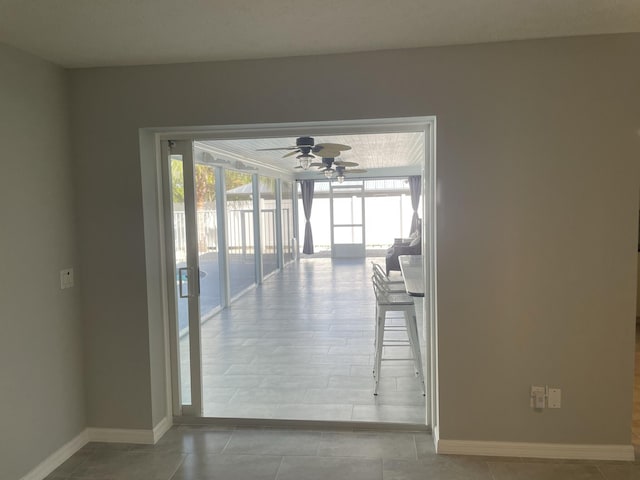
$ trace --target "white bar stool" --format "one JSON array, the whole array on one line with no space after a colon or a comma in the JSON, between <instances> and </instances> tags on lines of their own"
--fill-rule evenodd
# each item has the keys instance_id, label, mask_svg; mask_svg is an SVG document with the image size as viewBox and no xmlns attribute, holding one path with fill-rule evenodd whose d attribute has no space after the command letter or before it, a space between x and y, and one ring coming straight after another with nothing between
<instances>
[{"instance_id":1,"label":"white bar stool","mask_svg":"<svg viewBox=\"0 0 640 480\"><path fill-rule=\"evenodd\" d=\"M412 360L424 394L426 394L417 326L417 322L413 298L403 292L395 291L383 282L374 272L372 279L376 302L375 354L373 375L374 379L374 395L377 395L382 361L403 361ZM404 358L383 358L383 350L384 346L409 346L412 352L412 357ZM403 312L404 326L387 325L387 316L388 312ZM385 344L385 332L406 331L408 340L396 340L388 339Z\"/></svg>"},{"instance_id":2,"label":"white bar stool","mask_svg":"<svg viewBox=\"0 0 640 480\"><path fill-rule=\"evenodd\" d=\"M379 264L371 261L372 267L373 275L376 276L379 282L387 286L390 291L394 293L402 293L406 292L405 281L401 279L395 280L391 279L385 272L384 268Z\"/></svg>"}]
</instances>

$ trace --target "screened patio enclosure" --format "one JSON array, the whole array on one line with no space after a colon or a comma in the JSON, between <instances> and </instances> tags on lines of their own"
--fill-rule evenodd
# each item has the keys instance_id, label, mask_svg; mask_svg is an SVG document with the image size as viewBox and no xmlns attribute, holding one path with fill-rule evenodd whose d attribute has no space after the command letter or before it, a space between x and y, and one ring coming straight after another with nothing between
<instances>
[{"instance_id":1,"label":"screened patio enclosure","mask_svg":"<svg viewBox=\"0 0 640 480\"><path fill-rule=\"evenodd\" d=\"M240 367L244 362L266 365L265 353L278 369L290 342L328 342L330 350L362 350L349 369L360 373L370 354L355 344L370 333L368 305L372 302L365 256L378 256L392 244L395 238L408 236L416 205L412 205L407 179L418 172L414 166L392 171L385 177L379 169L372 168L372 178L358 178L355 173L340 181L331 182L314 170L306 172L278 163L255 160L253 146L242 153L228 146L235 141L182 140L167 142L165 161L165 224L173 226L166 243L170 247L173 293L168 310L176 312L170 323L172 341L174 411L176 415L201 416L214 414L210 402L219 403L225 395L239 395L239 387L215 382L249 380L249 376L233 378L232 372L252 371L255 366ZM313 229L315 256L330 256L337 246L350 247L361 245L363 294L366 298L362 312L338 322L322 316L322 311L331 312L331 300L343 297L327 292L329 298L309 309L304 305L320 291L308 276L313 271L333 277L334 261L319 269L297 270L302 276L290 285L301 287L300 298L294 296L290 286L282 292L280 287L263 299L263 284L283 281L294 261L302 258L306 209L301 198L300 183L309 180L316 187L309 219ZM362 405L364 378L358 378L359 385L343 386L360 399L352 405ZM337 333L348 325L353 329L351 341ZM320 372L314 361L333 361L333 357L321 358L314 356L309 365ZM278 330L279 325L295 326L296 332ZM267 302L263 308L251 307L259 298ZM313 346L319 356L326 345ZM419 152L422 144L417 140L412 144ZM345 382L347 378L334 378L330 382ZM405 380L395 380L390 388L397 384L405 384ZM282 153L267 152L272 157L281 157ZM285 342L277 346L264 344L277 341ZM248 307L240 301L253 298ZM288 313L276 310L281 303ZM304 255L304 261L313 260L313 256ZM353 310L345 309L347 316L355 314ZM237 141L243 145L253 140ZM421 135L409 134L414 140Z\"/></svg>"},{"instance_id":2,"label":"screened patio enclosure","mask_svg":"<svg viewBox=\"0 0 640 480\"><path fill-rule=\"evenodd\" d=\"M311 217L313 236L314 256L331 256L332 245L331 224L331 204L332 196L338 199L342 209L340 213L345 222L352 224L362 219L366 256L380 256L393 243L395 238L407 238L410 232L413 211L407 177L383 178L357 180L350 183L362 184L364 195L364 218L359 218L357 210L359 199L354 197L350 192L332 191L329 181L316 181ZM298 237L301 243L304 236L304 220L299 223ZM303 212L302 197L298 183L298 212ZM348 234L358 235L353 229L348 229ZM422 199L420 197L419 211L422 207ZM334 217L338 215L334 211Z\"/></svg>"},{"instance_id":3,"label":"screened patio enclosure","mask_svg":"<svg viewBox=\"0 0 640 480\"><path fill-rule=\"evenodd\" d=\"M243 173L223 170L227 186L242 181L246 183L225 190L226 260L228 271L228 288L232 299L238 298L268 275L274 273L299 255L294 250L299 243L290 236L294 226L293 187L297 190L298 211L303 211L299 185L259 175L252 176ZM316 254L310 256L325 257L330 256L331 244L330 231L332 194L336 196L348 222L364 220L363 226L366 231L366 256L379 257L395 238L408 236L413 211L411 207L407 180L400 178L356 181L364 190L364 218L352 219L354 198L348 194L332 191L327 181L317 181L312 216ZM221 310L222 303L221 272L220 267L216 203L206 203L197 216L198 242L204 246L199 257L200 265L200 319L203 324ZM187 300L181 297L178 302L180 324L182 384L182 399L190 399L190 389ZM184 206L180 206L174 212L175 237L181 247L185 244ZM213 344L206 340L201 340L202 355L214 358ZM259 209L254 210L253 191L259 191ZM185 264L183 253L175 266L179 271ZM256 235L254 217L258 218L260 234ZM304 227L299 227L298 238L304 238ZM219 332L215 327L206 327L205 332ZM204 377L204 388L211 391L207 386L208 375ZM262 265L259 278L255 265ZM254 338L247 334L247 340ZM211 392L204 399L211 398ZM283 228L277 231L278 224ZM276 198L279 191L281 198Z\"/></svg>"},{"instance_id":4,"label":"screened patio enclosure","mask_svg":"<svg viewBox=\"0 0 640 480\"><path fill-rule=\"evenodd\" d=\"M207 296L201 300L201 314L212 314L223 304L224 291L217 285L220 278L220 233L224 235L229 276L228 292L231 299L295 258L294 215L293 182L260 175L254 175L226 168L216 168L207 164L206 159L195 163L195 184L198 207L196 214L196 226L200 263L200 292L207 292ZM186 266L187 246L187 233L183 186L184 182L180 159L171 158L173 204L172 209L174 251L177 271ZM216 196L216 180L220 175L224 176L224 199ZM254 216L254 176L258 178L258 208ZM221 217L226 218L225 229L219 232L218 222ZM205 152L199 151L197 145L193 156L202 158ZM217 205L223 205L224 215L220 215ZM261 249L259 257L255 249L258 243ZM183 269L183 281L187 280ZM257 223L260 229L254 230ZM275 197L281 191L281 197Z\"/></svg>"}]
</instances>

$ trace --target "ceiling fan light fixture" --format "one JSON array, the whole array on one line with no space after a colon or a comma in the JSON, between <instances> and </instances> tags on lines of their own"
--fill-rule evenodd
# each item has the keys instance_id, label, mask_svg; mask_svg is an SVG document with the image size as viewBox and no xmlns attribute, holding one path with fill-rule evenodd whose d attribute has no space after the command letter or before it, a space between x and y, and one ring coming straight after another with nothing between
<instances>
[{"instance_id":1,"label":"ceiling fan light fixture","mask_svg":"<svg viewBox=\"0 0 640 480\"><path fill-rule=\"evenodd\" d=\"M338 182L339 183L343 183L345 179L345 176L343 175L338 175L336 178Z\"/></svg>"},{"instance_id":2,"label":"ceiling fan light fixture","mask_svg":"<svg viewBox=\"0 0 640 480\"><path fill-rule=\"evenodd\" d=\"M330 168L328 168L324 170L324 176L328 179L332 178L334 173L334 169Z\"/></svg>"},{"instance_id":3,"label":"ceiling fan light fixture","mask_svg":"<svg viewBox=\"0 0 640 480\"><path fill-rule=\"evenodd\" d=\"M300 167L304 170L308 170L311 164L314 157L314 156L308 154L308 153L304 153L302 154L297 156L296 158L298 159Z\"/></svg>"}]
</instances>

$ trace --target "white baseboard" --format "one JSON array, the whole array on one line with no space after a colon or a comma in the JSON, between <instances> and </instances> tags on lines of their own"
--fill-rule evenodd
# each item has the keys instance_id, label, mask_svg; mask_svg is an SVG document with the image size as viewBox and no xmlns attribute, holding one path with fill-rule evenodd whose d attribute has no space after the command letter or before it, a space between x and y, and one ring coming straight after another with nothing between
<instances>
[{"instance_id":1,"label":"white baseboard","mask_svg":"<svg viewBox=\"0 0 640 480\"><path fill-rule=\"evenodd\" d=\"M632 445L604 445L537 443L480 441L449 440L437 438L434 432L434 439L436 443L436 452L440 454L448 454L494 456L540 458L586 460L607 460L634 461L634 449Z\"/></svg>"},{"instance_id":2,"label":"white baseboard","mask_svg":"<svg viewBox=\"0 0 640 480\"><path fill-rule=\"evenodd\" d=\"M122 429L100 428L87 428L89 441L113 443L154 444L172 427L172 421L171 417L165 417L151 430Z\"/></svg>"},{"instance_id":3,"label":"white baseboard","mask_svg":"<svg viewBox=\"0 0 640 480\"><path fill-rule=\"evenodd\" d=\"M154 444L154 437L153 430L131 429L94 428L91 427L87 429L89 440L94 442L117 443L148 444Z\"/></svg>"},{"instance_id":4,"label":"white baseboard","mask_svg":"<svg viewBox=\"0 0 640 480\"><path fill-rule=\"evenodd\" d=\"M439 429L437 425L436 425L432 427L432 435L435 448L436 446L436 452L437 450L437 449L439 441Z\"/></svg>"},{"instance_id":5,"label":"white baseboard","mask_svg":"<svg viewBox=\"0 0 640 480\"><path fill-rule=\"evenodd\" d=\"M168 416L160 421L153 429L153 435L154 443L157 443L162 437L173 425L172 417Z\"/></svg>"},{"instance_id":6,"label":"white baseboard","mask_svg":"<svg viewBox=\"0 0 640 480\"><path fill-rule=\"evenodd\" d=\"M42 480L62 464L69 458L86 444L90 441L86 430L84 430L74 438L48 457L37 466L19 480Z\"/></svg>"},{"instance_id":7,"label":"white baseboard","mask_svg":"<svg viewBox=\"0 0 640 480\"><path fill-rule=\"evenodd\" d=\"M76 452L89 442L93 441L97 442L120 443L151 444L155 444L172 426L172 417L165 417L151 430L110 429L108 428L87 428L74 438L48 457L37 466L19 480L42 480L62 464Z\"/></svg>"}]
</instances>

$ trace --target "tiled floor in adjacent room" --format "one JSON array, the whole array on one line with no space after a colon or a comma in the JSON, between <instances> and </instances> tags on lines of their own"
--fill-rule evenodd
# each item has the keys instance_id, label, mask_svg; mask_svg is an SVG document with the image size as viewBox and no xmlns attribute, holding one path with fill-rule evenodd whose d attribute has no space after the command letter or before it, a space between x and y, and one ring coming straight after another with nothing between
<instances>
[{"instance_id":1,"label":"tiled floor in adjacent room","mask_svg":"<svg viewBox=\"0 0 640 480\"><path fill-rule=\"evenodd\" d=\"M434 454L432 437L426 433L394 432L281 430L258 428L174 427L155 446L90 443L50 475L47 480L340 480L468 480L623 480L640 478L640 462L589 462L487 457L470 457Z\"/></svg>"},{"instance_id":2,"label":"tiled floor in adjacent room","mask_svg":"<svg viewBox=\"0 0 640 480\"><path fill-rule=\"evenodd\" d=\"M389 422L425 424L425 398L410 361L383 362L379 395L374 397L372 375L375 302L371 281L371 258L335 260L328 258L305 258L291 264L202 325L202 356L204 417ZM408 357L408 347L389 347L385 353L386 357ZM183 362L189 357L183 352Z\"/></svg>"}]
</instances>

